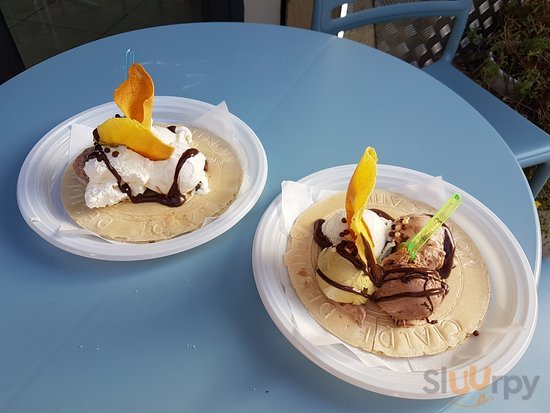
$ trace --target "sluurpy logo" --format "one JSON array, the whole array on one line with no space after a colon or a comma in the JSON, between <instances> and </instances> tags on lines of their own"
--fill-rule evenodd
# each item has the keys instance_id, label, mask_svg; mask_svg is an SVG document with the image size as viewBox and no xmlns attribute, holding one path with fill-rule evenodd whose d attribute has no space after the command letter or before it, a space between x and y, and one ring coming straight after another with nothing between
<instances>
[{"instance_id":1,"label":"sluurpy logo","mask_svg":"<svg viewBox=\"0 0 550 413\"><path fill-rule=\"evenodd\" d=\"M494 395L502 393L504 400L508 400L511 395L520 395L522 400L529 400L533 394L540 378L538 375L531 378L527 376L507 375L500 378L491 375L491 367L486 367L479 371L476 365L471 365L460 371L450 371L445 368L438 370L428 370L424 372L424 378L428 384L422 388L427 393L434 394L439 392L444 393L452 393L456 395L463 395L470 392L484 389L489 391ZM492 400L492 397L481 393L474 405L480 405ZM463 407L473 407L471 404Z\"/></svg>"}]
</instances>

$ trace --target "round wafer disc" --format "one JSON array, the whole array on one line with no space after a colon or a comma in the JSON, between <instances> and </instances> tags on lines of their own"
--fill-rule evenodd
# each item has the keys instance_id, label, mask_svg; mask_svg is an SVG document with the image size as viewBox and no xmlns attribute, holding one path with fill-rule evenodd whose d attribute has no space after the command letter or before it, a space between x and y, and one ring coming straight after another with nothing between
<instances>
[{"instance_id":1,"label":"round wafer disc","mask_svg":"<svg viewBox=\"0 0 550 413\"><path fill-rule=\"evenodd\" d=\"M414 325L405 327L396 326L391 317L378 307L376 303L368 301L360 310L364 313L365 319L360 323L347 306L343 306L328 299L321 291L318 286L315 273L317 258L320 249L313 238L313 223L320 218L326 218L339 209L344 208L345 193L339 193L313 205L297 218L291 230L285 261L291 281L300 299L313 318L327 330L345 342L370 352L396 357L407 357L437 354L457 346L464 342L480 325L488 307L490 295L489 277L487 268L476 246L467 234L451 220L446 223L452 232L456 244L455 259L455 266L446 281L449 286L449 291L438 310L432 314L431 319L438 321L434 325L422 320ZM370 196L367 208L378 208L396 218L404 215L425 213L434 214L436 210L424 203L407 198L400 194L379 190L375 190Z\"/></svg>"},{"instance_id":2,"label":"round wafer disc","mask_svg":"<svg viewBox=\"0 0 550 413\"><path fill-rule=\"evenodd\" d=\"M193 146L205 155L208 162L208 179L211 192L205 195L193 195L182 206L173 208L156 203L145 203L135 204L129 201L125 201L113 206L92 209L87 207L84 200L85 186L77 178L71 162L65 171L61 186L61 195L64 206L67 212L77 224L103 238L132 243L154 242L175 237L195 230L201 227L207 218L220 216L237 197L243 178L243 173L236 153L226 141L204 129L189 128L193 134Z\"/></svg>"}]
</instances>

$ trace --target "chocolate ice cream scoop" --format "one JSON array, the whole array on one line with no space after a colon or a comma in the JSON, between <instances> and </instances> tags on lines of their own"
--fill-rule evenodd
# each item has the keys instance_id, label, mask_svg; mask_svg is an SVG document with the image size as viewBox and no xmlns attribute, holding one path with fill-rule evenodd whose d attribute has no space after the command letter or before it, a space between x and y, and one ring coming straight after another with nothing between
<instances>
[{"instance_id":1,"label":"chocolate ice cream scoop","mask_svg":"<svg viewBox=\"0 0 550 413\"><path fill-rule=\"evenodd\" d=\"M391 269L400 267L406 264L412 266L433 269L440 269L445 259L445 247L446 227L441 227L434 233L426 243L418 252L411 263L408 263L410 257L406 251L398 250L393 254L389 256L382 262L382 266L387 269ZM394 237L395 244L398 245L414 237L428 222L432 217L428 215L409 215L401 218L395 221L390 235Z\"/></svg>"},{"instance_id":2,"label":"chocolate ice cream scoop","mask_svg":"<svg viewBox=\"0 0 550 413\"><path fill-rule=\"evenodd\" d=\"M436 270L442 267L445 261L446 254L444 248L435 248L429 240L414 257L413 261L409 262L410 258L410 255L406 249L398 249L383 260L381 264L384 269L388 270L400 268L405 266L409 266L417 268L424 268Z\"/></svg>"},{"instance_id":3,"label":"chocolate ice cream scoop","mask_svg":"<svg viewBox=\"0 0 550 413\"><path fill-rule=\"evenodd\" d=\"M454 257L454 243L449 229L441 226L430 238L410 262L410 253L405 249L398 248L381 262L384 272L384 278L380 287L373 296L379 307L388 313L399 324L405 324L412 320L427 319L433 312L437 310L444 298L448 288L443 279L448 276L453 265ZM400 218L394 223L393 232L394 239L397 245L415 236L427 223L431 217L427 215L412 215Z\"/></svg>"},{"instance_id":4,"label":"chocolate ice cream scoop","mask_svg":"<svg viewBox=\"0 0 550 413\"><path fill-rule=\"evenodd\" d=\"M406 324L413 320L418 320L427 319L440 305L444 298L448 288L446 283L441 279L437 271L419 268L405 267L400 269L390 270L386 272L386 276L382 285L374 294L373 297L381 309L388 313L398 324Z\"/></svg>"}]
</instances>

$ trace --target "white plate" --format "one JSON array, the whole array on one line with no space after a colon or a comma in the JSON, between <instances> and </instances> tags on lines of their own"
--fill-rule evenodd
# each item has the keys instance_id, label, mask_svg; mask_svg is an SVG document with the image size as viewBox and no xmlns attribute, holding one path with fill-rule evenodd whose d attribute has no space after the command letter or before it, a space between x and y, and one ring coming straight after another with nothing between
<instances>
[{"instance_id":1,"label":"white plate","mask_svg":"<svg viewBox=\"0 0 550 413\"><path fill-rule=\"evenodd\" d=\"M267 158L257 135L241 120L230 113L235 129L233 145L239 145L238 151L241 165L249 178L249 188L240 194L224 214L198 230L172 239L149 244L136 244L109 242L92 235L68 234L58 230L61 221L69 219L63 207L60 196L60 180L68 162L70 130L72 124L95 127L119 111L115 103L111 102L85 111L61 123L45 135L34 147L28 155L20 171L17 187L17 200L22 215L31 228L47 241L59 248L75 254L97 259L120 261L142 260L170 255L196 247L220 235L236 224L256 203L265 185L267 174ZM160 96L155 98L153 117L158 122L187 124L216 107L207 103L184 98Z\"/></svg>"},{"instance_id":2,"label":"white plate","mask_svg":"<svg viewBox=\"0 0 550 413\"><path fill-rule=\"evenodd\" d=\"M482 254L489 271L491 287L491 301L482 329L499 328L499 311L495 306L495 301L504 301L516 328L503 334L503 338L491 347L489 351L466 360L452 362L445 373L452 373L460 378L468 366L475 365L478 373L477 383L483 383L482 371L489 367L493 378L502 377L515 365L527 349L535 329L537 314L537 299L534 278L527 259L518 242L504 224L486 207L470 195L448 183L444 182L444 190L450 195L455 192L461 192L463 201L453 220L472 237ZM287 249L288 233L274 229L283 227L280 194L266 210L257 228L253 248L253 268L256 285L263 303L274 322L289 341L309 359L333 375L354 385L382 394L398 397L420 399L431 399L457 396L451 390L446 375L438 376L441 384L438 392L427 392L422 388L434 389L421 371L405 372L378 367L367 367L342 345L314 345L298 332L294 325L288 300L300 300L292 289L286 292L282 280L288 280L288 274L282 258ZM317 189L345 191L356 165L348 165L319 171L298 181ZM377 188L387 188L414 183L421 183L434 178L425 174L396 166L378 165ZM312 324L317 322L311 317ZM460 346L457 351L464 351Z\"/></svg>"}]
</instances>

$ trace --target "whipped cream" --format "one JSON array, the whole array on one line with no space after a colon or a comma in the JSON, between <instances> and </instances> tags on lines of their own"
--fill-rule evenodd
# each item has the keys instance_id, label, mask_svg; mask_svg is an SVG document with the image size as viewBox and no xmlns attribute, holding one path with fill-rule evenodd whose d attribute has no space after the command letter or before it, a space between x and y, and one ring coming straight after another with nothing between
<instances>
[{"instance_id":1,"label":"whipped cream","mask_svg":"<svg viewBox=\"0 0 550 413\"><path fill-rule=\"evenodd\" d=\"M377 260L383 258L388 251L395 245L389 235L393 222L382 217L370 210L365 209L363 216L363 220L368 227L374 243L373 253ZM336 246L343 240L351 240L348 229L348 225L346 221L346 213L345 209L340 209L327 218L322 225L321 229L324 235L331 241L332 245Z\"/></svg>"},{"instance_id":2,"label":"whipped cream","mask_svg":"<svg viewBox=\"0 0 550 413\"><path fill-rule=\"evenodd\" d=\"M147 189L164 194L168 193L174 181L175 170L179 160L185 151L191 148L192 134L188 128L181 126L176 127L175 133L163 126L152 125L151 130L161 140L175 148L171 157L165 160L153 161L135 152L123 145L115 147L109 147L109 152L105 151L109 161L124 182L129 185L133 195L143 194ZM97 208L114 205L129 198L128 195L120 191L116 178L109 170L105 163L93 158L86 162L84 170L89 180L85 193L85 203L90 208ZM210 192L208 181L205 170L206 157L201 152L187 159L181 168L178 177L178 184L180 193L185 194L191 193L206 194Z\"/></svg>"}]
</instances>

